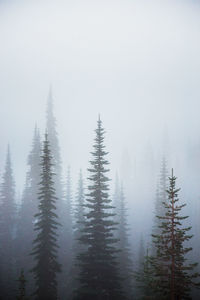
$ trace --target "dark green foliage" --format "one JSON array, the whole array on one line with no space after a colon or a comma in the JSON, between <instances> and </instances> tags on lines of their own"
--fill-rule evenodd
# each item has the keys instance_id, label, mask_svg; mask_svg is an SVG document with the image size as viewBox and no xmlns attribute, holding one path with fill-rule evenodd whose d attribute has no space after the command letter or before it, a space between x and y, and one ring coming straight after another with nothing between
<instances>
[{"instance_id":1,"label":"dark green foliage","mask_svg":"<svg viewBox=\"0 0 200 300\"><path fill-rule=\"evenodd\" d=\"M143 244L140 245L139 260L139 265L138 270L135 277L137 282L137 285L139 289L139 294L138 299L144 300L147 299L155 299L153 286L154 282L154 277L152 271L153 271L151 263L152 262L152 258L149 255L149 250L147 249L146 255L145 257Z\"/></svg>"},{"instance_id":2,"label":"dark green foliage","mask_svg":"<svg viewBox=\"0 0 200 300\"><path fill-rule=\"evenodd\" d=\"M22 197L22 202L19 211L17 231L17 236L15 246L15 252L17 259L17 267L18 273L22 266L26 267L24 271L29 283L28 287L28 291L31 292L32 288L32 277L29 271L33 266L33 259L29 255L31 251L32 247L32 242L35 238L34 223L34 215L36 214L39 202L38 199L39 185L41 169L40 163L41 147L39 130L35 126L32 148L30 153L28 157L28 169L26 177L26 182Z\"/></svg>"},{"instance_id":3,"label":"dark green foliage","mask_svg":"<svg viewBox=\"0 0 200 300\"><path fill-rule=\"evenodd\" d=\"M179 204L178 193L180 189L176 189L176 178L173 174L173 169L172 174L169 178L169 189L167 190L168 200L163 204L166 210L165 216L157 216L162 222L160 226L161 234L153 235L153 239L156 249L156 256L152 258L152 265L154 273L154 286L158 299L191 299L190 294L191 286L196 285L194 281L199 275L199 274L193 272L194 267L198 264L193 264L187 263L187 254L193 249L190 247L186 247L185 243L193 237L187 233L192 227L183 227L183 221L189 217L180 215L181 210L185 207L185 204Z\"/></svg>"},{"instance_id":4,"label":"dark green foliage","mask_svg":"<svg viewBox=\"0 0 200 300\"><path fill-rule=\"evenodd\" d=\"M82 222L84 226L80 240L86 248L78 257L78 261L80 269L80 287L76 292L75 299L89 300L92 299L118 299L122 300L123 298L120 283L120 279L116 259L117 251L115 246L117 241L114 237L113 232L116 226L112 219L115 214L112 212L113 208L108 193L109 189L108 182L109 180L106 174L109 170L107 168L108 162L105 158L107 154L104 144L104 131L101 120L99 118L95 139L94 150L92 153L93 158L90 162L92 167L88 169L90 173L89 179L91 183L88 187L89 193L87 194L86 205L85 221Z\"/></svg>"},{"instance_id":5,"label":"dark green foliage","mask_svg":"<svg viewBox=\"0 0 200 300\"><path fill-rule=\"evenodd\" d=\"M1 188L0 199L1 203L0 208L0 287L1 295L2 299L8 300L13 299L14 287L15 289L14 282L14 249L15 227L16 215L15 192L15 184L12 170L9 145L8 148L6 162Z\"/></svg>"},{"instance_id":6,"label":"dark green foliage","mask_svg":"<svg viewBox=\"0 0 200 300\"><path fill-rule=\"evenodd\" d=\"M24 272L22 269L18 280L19 284L19 297L18 295L17 300L28 300L28 298L26 296L26 281L24 276Z\"/></svg>"},{"instance_id":7,"label":"dark green foliage","mask_svg":"<svg viewBox=\"0 0 200 300\"><path fill-rule=\"evenodd\" d=\"M35 283L36 283L35 294L36 300L57 300L57 274L60 270L60 266L57 260L57 230L58 226L56 210L56 205L57 199L55 195L55 191L53 178L54 174L52 171L52 159L51 152L49 146L48 136L49 135L45 134L45 139L41 157L41 178L39 192L39 201L38 212L35 216L35 229L37 233L37 237L34 241L34 247L32 253L35 261L35 265L32 271L34 273Z\"/></svg>"}]
</instances>

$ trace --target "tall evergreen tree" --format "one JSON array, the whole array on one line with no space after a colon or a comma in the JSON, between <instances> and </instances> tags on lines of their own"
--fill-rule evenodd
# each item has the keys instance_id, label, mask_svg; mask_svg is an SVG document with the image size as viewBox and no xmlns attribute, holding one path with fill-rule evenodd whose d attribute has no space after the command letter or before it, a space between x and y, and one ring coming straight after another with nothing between
<instances>
[{"instance_id":1,"label":"tall evergreen tree","mask_svg":"<svg viewBox=\"0 0 200 300\"><path fill-rule=\"evenodd\" d=\"M63 268L63 273L59 274L60 288L60 295L61 299L65 298L70 299L68 300L72 299L73 287L72 269L73 259L73 234L72 213L72 199L73 201L72 193L71 174L70 167L68 167L67 174L66 186L65 195L65 226L64 231L66 243L62 245L63 249L63 256L61 261L62 263Z\"/></svg>"},{"instance_id":2,"label":"tall evergreen tree","mask_svg":"<svg viewBox=\"0 0 200 300\"><path fill-rule=\"evenodd\" d=\"M61 159L59 142L58 137L56 119L54 115L54 105L53 101L52 88L50 87L48 98L47 107L47 112L46 117L47 115L46 122L46 126L48 134L48 138L51 146L52 161L53 165L53 169L55 173L55 180L54 178L55 185L56 195L58 198L58 212L61 213L63 208L62 205L63 196L62 179L62 172ZM61 212L59 212L59 209L61 209Z\"/></svg>"},{"instance_id":3,"label":"tall evergreen tree","mask_svg":"<svg viewBox=\"0 0 200 300\"><path fill-rule=\"evenodd\" d=\"M188 218L187 216L181 216L180 213L186 204L179 204L178 193L180 189L176 189L176 178L173 173L173 168L171 176L169 179L169 187L167 191L168 199L164 202L165 212L165 216L157 216L162 222L160 226L161 233L157 235L153 235L154 240L153 240L157 250L156 256L152 258L152 264L154 272L154 287L159 299L169 299L173 300L180 299L191 299L190 294L191 286L196 285L195 280L199 275L193 272L194 267L198 264L187 263L186 255L193 249L190 247L186 247L185 242L187 242L193 237L187 233L192 227L184 227L183 224L184 220Z\"/></svg>"},{"instance_id":4,"label":"tall evergreen tree","mask_svg":"<svg viewBox=\"0 0 200 300\"><path fill-rule=\"evenodd\" d=\"M23 266L25 275L28 280L29 284L28 289L31 293L32 287L30 286L32 283L32 279L31 275L29 271L33 265L33 259L29 255L31 251L32 247L32 242L35 238L34 223L34 215L36 214L39 202L38 201L38 197L39 187L41 168L40 163L41 147L39 130L36 125L34 132L32 147L31 151L28 157L28 170L26 176L26 181L25 186L22 197L22 202L19 211L17 231L17 236L15 246L15 251L17 258L17 266L18 272Z\"/></svg>"},{"instance_id":5,"label":"tall evergreen tree","mask_svg":"<svg viewBox=\"0 0 200 300\"><path fill-rule=\"evenodd\" d=\"M13 253L15 229L16 214L15 191L15 183L13 175L12 166L11 164L10 149L8 145L6 163L1 188L0 199L1 203L0 208L0 292L0 298L8 300L13 299L14 287L15 289L14 282L14 253Z\"/></svg>"},{"instance_id":6,"label":"tall evergreen tree","mask_svg":"<svg viewBox=\"0 0 200 300\"><path fill-rule=\"evenodd\" d=\"M161 233L161 229L160 226L162 222L162 220L156 216L164 217L162 216L164 216L166 212L166 208L162 203L167 201L167 192L168 176L167 163L165 157L163 157L161 165L160 176L159 181L156 192L155 211L155 213L153 223L153 229L152 234L154 235L159 234ZM155 255L156 251L155 245L156 244L152 243L152 254Z\"/></svg>"},{"instance_id":7,"label":"tall evergreen tree","mask_svg":"<svg viewBox=\"0 0 200 300\"><path fill-rule=\"evenodd\" d=\"M38 212L35 216L35 229L37 233L37 237L34 241L34 246L31 254L33 255L35 261L35 265L32 270L36 282L35 297L36 300L57 300L57 274L60 270L60 266L57 260L57 232L58 226L56 210L57 199L55 195L55 191L53 178L54 174L53 172L52 157L49 144L48 136L46 132L41 157L41 178L39 192L39 201Z\"/></svg>"},{"instance_id":8,"label":"tall evergreen tree","mask_svg":"<svg viewBox=\"0 0 200 300\"><path fill-rule=\"evenodd\" d=\"M62 166L60 150L58 134L57 129L57 124L54 112L54 100L52 91L52 87L50 87L48 97L47 103L46 124L48 134L48 138L51 146L52 161L53 165L53 170L55 174L54 178L55 186L55 190L57 199L57 214L62 225L59 231L58 244L59 242L58 256L59 262L63 265L62 272L58 276L59 280L58 280L60 295L61 300L68 293L66 281L66 277L68 273L68 264L66 265L69 261L69 235L68 237L69 229L68 225L69 223L69 217L68 204L66 200L66 195L64 195L64 190L65 182L63 185L62 178Z\"/></svg>"},{"instance_id":9,"label":"tall evergreen tree","mask_svg":"<svg viewBox=\"0 0 200 300\"><path fill-rule=\"evenodd\" d=\"M120 278L118 268L116 261L117 250L115 245L117 241L114 237L113 232L115 229L115 224L112 219L114 215L112 212L113 207L112 207L108 192L109 191L108 178L105 174L109 171L107 168L108 162L106 159L107 152L105 151L104 138L104 131L101 121L99 117L96 133L94 148L92 154L93 158L90 162L91 166L88 170L90 173L89 180L91 183L88 187L89 192L86 200L87 204L85 206L87 210L85 214L86 219L83 224L84 226L80 240L87 248L78 256L80 269L80 287L76 293L75 299L85 299L89 300L94 298L99 299L123 299L122 291L120 283Z\"/></svg>"}]
</instances>

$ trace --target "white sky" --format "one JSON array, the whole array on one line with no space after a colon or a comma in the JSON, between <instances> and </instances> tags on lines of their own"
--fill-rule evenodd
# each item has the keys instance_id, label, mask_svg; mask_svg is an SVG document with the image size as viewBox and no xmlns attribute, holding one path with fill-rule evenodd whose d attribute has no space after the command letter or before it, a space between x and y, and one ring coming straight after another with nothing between
<instances>
[{"instance_id":1,"label":"white sky","mask_svg":"<svg viewBox=\"0 0 200 300\"><path fill-rule=\"evenodd\" d=\"M156 160L160 157L163 131L168 131L174 162L182 156L189 140L197 143L199 139L200 117L200 1L182 1L122 0L114 1L60 1L35 1L0 1L0 133L1 137L0 152L0 166L4 166L5 152L8 142L10 142L16 178L19 187L21 188L24 182L26 158L30 149L35 121L44 131L46 102L49 86L52 82L55 101L55 109L64 165L70 164L74 173L78 173L79 167L87 169L97 116L100 112L107 133L107 143L113 170L119 169L123 155L127 150L132 160L141 160L147 144L151 144Z\"/></svg>"}]
</instances>

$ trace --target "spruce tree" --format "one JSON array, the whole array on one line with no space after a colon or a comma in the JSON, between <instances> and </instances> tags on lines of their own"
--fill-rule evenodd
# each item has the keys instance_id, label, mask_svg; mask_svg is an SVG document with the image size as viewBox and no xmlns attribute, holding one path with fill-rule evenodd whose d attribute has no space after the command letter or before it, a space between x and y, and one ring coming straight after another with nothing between
<instances>
[{"instance_id":1,"label":"spruce tree","mask_svg":"<svg viewBox=\"0 0 200 300\"><path fill-rule=\"evenodd\" d=\"M114 214L112 211L113 207L112 207L108 192L109 190L109 179L106 175L109 170L107 169L108 162L106 158L107 152L105 151L104 138L104 131L101 121L99 117L96 133L95 142L93 146L94 149L91 153L94 158L90 161L91 166L88 170L90 174L89 179L90 183L88 187L88 191L85 208L86 208L84 226L80 240L87 249L78 256L80 271L80 287L76 292L75 299L89 300L92 299L116 299L123 299L122 291L120 283L120 279L118 267L116 261L117 250L116 245L117 240L114 237L113 231L116 229L116 225L113 221Z\"/></svg>"},{"instance_id":2,"label":"spruce tree","mask_svg":"<svg viewBox=\"0 0 200 300\"><path fill-rule=\"evenodd\" d=\"M165 157L163 157L161 165L160 176L159 181L156 192L155 211L153 223L153 227L152 234L154 235L159 234L161 233L161 229L160 226L162 222L162 220L156 216L164 217L166 210L164 205L162 203L167 201L167 192L168 176L167 163ZM152 243L152 255L155 255L156 251L155 245L156 244Z\"/></svg>"},{"instance_id":3,"label":"spruce tree","mask_svg":"<svg viewBox=\"0 0 200 300\"><path fill-rule=\"evenodd\" d=\"M173 300L178 299L190 299L190 291L192 286L196 286L195 280L199 275L193 272L193 270L197 264L188 263L186 256L192 249L191 247L187 247L185 243L189 241L193 237L187 233L192 227L183 227L183 221L189 217L180 215L182 210L186 204L179 204L178 193L181 190L176 188L176 178L173 173L173 168L171 176L169 178L169 187L167 191L168 199L164 202L165 214L164 216L157 216L162 222L160 226L161 233L157 235L153 235L155 247L156 247L156 256L152 258L152 263L154 278L154 288L158 299L169 299Z\"/></svg>"},{"instance_id":4,"label":"spruce tree","mask_svg":"<svg viewBox=\"0 0 200 300\"><path fill-rule=\"evenodd\" d=\"M55 175L54 181L55 183L56 196L57 196L59 201L58 204L59 208L58 206L59 215L61 213L62 215L62 211L63 207L62 208L63 201L63 197L62 178L62 170L61 159L59 141L58 137L56 119L54 115L54 104L52 92L52 88L50 87L47 104L46 122L46 126L48 134L48 138L51 146L51 150L52 158L53 168ZM61 211L59 211L60 208Z\"/></svg>"},{"instance_id":5,"label":"spruce tree","mask_svg":"<svg viewBox=\"0 0 200 300\"><path fill-rule=\"evenodd\" d=\"M10 149L8 145L6 164L1 187L0 200L1 203L0 208L0 292L1 290L0 296L4 299L8 300L13 299L14 287L15 289L14 282L14 246L15 228L16 214L15 191L15 183L13 175L10 153Z\"/></svg>"},{"instance_id":6,"label":"spruce tree","mask_svg":"<svg viewBox=\"0 0 200 300\"><path fill-rule=\"evenodd\" d=\"M26 295L26 280L25 278L23 269L22 269L18 280L19 284L19 294L17 298L17 300L27 300Z\"/></svg>"},{"instance_id":7,"label":"spruce tree","mask_svg":"<svg viewBox=\"0 0 200 300\"><path fill-rule=\"evenodd\" d=\"M66 275L68 278L68 267L69 257L68 253L69 245L69 241L68 237L69 229L68 225L69 217L68 205L66 199L66 195L64 195L64 189L65 183L62 182L62 164L60 151L59 138L57 130L57 122L54 111L54 103L55 103L52 91L52 87L50 86L47 102L46 121L46 125L48 134L48 138L51 146L52 162L53 166L52 167L55 174L54 179L54 184L57 200L58 198L57 205L57 214L62 225L59 232L58 241L59 244L58 255L59 262L63 265L62 272L58 276L58 281L60 294L60 298L63 299L68 292L67 288L66 279Z\"/></svg>"},{"instance_id":8,"label":"spruce tree","mask_svg":"<svg viewBox=\"0 0 200 300\"><path fill-rule=\"evenodd\" d=\"M55 191L53 178L54 174L52 170L53 169L51 152L49 144L48 137L46 132L41 157L41 179L39 185L39 201L38 212L35 216L35 228L37 235L33 243L34 246L31 254L33 255L35 261L35 265L31 272L33 272L36 285L35 292L35 300L57 300L57 274L61 269L60 265L57 260L57 234L58 224L57 220L58 218L56 212L57 199L55 195Z\"/></svg>"},{"instance_id":9,"label":"spruce tree","mask_svg":"<svg viewBox=\"0 0 200 300\"><path fill-rule=\"evenodd\" d=\"M32 148L28 157L28 170L27 170L25 187L22 196L22 202L20 206L18 218L17 235L15 249L17 260L17 268L18 272L23 266L25 275L29 282L28 291L31 292L32 288L32 279L31 275L29 271L33 266L33 260L30 254L32 247L32 242L35 238L34 223L34 215L36 214L39 202L38 201L38 197L39 187L41 168L40 163L41 147L39 130L36 125L34 132L33 140L32 144Z\"/></svg>"}]
</instances>

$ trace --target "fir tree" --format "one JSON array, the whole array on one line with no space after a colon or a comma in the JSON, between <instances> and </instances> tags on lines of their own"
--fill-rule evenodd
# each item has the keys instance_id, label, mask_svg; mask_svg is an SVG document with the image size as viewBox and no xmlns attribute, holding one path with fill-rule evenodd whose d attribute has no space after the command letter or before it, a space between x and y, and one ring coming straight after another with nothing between
<instances>
[{"instance_id":1,"label":"fir tree","mask_svg":"<svg viewBox=\"0 0 200 300\"><path fill-rule=\"evenodd\" d=\"M155 235L159 234L161 233L161 229L160 226L162 222L162 220L156 216L164 217L166 210L164 204L163 206L163 202L166 203L167 199L167 182L168 176L167 163L165 157L163 157L160 174L159 183L157 187L156 194L155 209L155 213L153 223L153 229L152 234ZM152 243L152 255L154 255L156 254L156 250L155 245L156 244Z\"/></svg>"},{"instance_id":2,"label":"fir tree","mask_svg":"<svg viewBox=\"0 0 200 300\"><path fill-rule=\"evenodd\" d=\"M23 269L22 269L18 280L19 284L19 297L18 295L17 300L27 300L26 295L26 282Z\"/></svg>"},{"instance_id":3,"label":"fir tree","mask_svg":"<svg viewBox=\"0 0 200 300\"><path fill-rule=\"evenodd\" d=\"M62 207L63 194L63 190L61 180L62 182L62 171L61 160L60 149L57 130L56 120L53 109L54 108L53 101L52 88L50 87L48 98L47 107L46 129L47 128L49 142L51 146L52 161L53 165L53 169L55 173L55 177L54 181L55 183L56 197L57 195L59 201L58 205L61 210L60 214L61 212L63 207L60 208L60 204Z\"/></svg>"},{"instance_id":4,"label":"fir tree","mask_svg":"<svg viewBox=\"0 0 200 300\"><path fill-rule=\"evenodd\" d=\"M123 299L122 290L120 284L120 279L116 259L117 251L115 246L117 241L114 237L113 232L115 229L115 224L112 219L115 214L111 212L113 208L108 193L109 189L108 182L109 180L106 174L109 170L107 168L108 162L106 159L107 152L105 151L104 138L104 131L101 121L99 117L96 133L94 148L92 154L93 158L90 162L92 167L88 169L91 175L88 179L91 183L88 187L89 193L87 194L85 220L83 224L84 226L80 240L87 249L78 256L79 264L81 270L80 275L80 287L76 292L75 299L106 299Z\"/></svg>"},{"instance_id":5,"label":"fir tree","mask_svg":"<svg viewBox=\"0 0 200 300\"><path fill-rule=\"evenodd\" d=\"M60 266L57 260L57 230L58 226L56 210L57 199L55 195L55 191L53 178L54 174L52 171L52 158L47 134L45 134L45 139L42 151L41 160L41 178L39 192L39 201L38 212L35 216L36 220L35 225L35 229L37 233L37 237L34 241L34 247L32 253L35 261L35 265L32 270L36 282L36 286L35 293L36 300L57 300L57 274L60 270Z\"/></svg>"},{"instance_id":6,"label":"fir tree","mask_svg":"<svg viewBox=\"0 0 200 300\"><path fill-rule=\"evenodd\" d=\"M157 251L156 256L152 258L152 265L154 272L154 287L158 297L158 299L169 299L173 300L178 299L190 299L190 291L192 286L196 286L195 280L199 275L193 272L193 270L197 264L187 263L186 255L193 249L190 247L186 247L185 242L187 242L193 237L187 233L192 227L183 227L183 221L189 217L187 216L181 216L180 213L186 204L179 204L178 193L181 190L176 188L176 178L173 173L173 168L172 170L172 174L169 178L169 187L167 191L168 199L164 202L165 212L165 216L157 216L162 222L160 226L161 233L157 235L153 235L154 240L153 241Z\"/></svg>"},{"instance_id":7,"label":"fir tree","mask_svg":"<svg viewBox=\"0 0 200 300\"><path fill-rule=\"evenodd\" d=\"M6 162L1 189L0 200L1 200L0 213L0 287L1 295L2 299L8 300L13 298L14 289L15 287L13 286L14 280L14 247L15 227L16 215L15 192L15 183L13 175L12 166L11 164L10 149L8 145Z\"/></svg>"},{"instance_id":8,"label":"fir tree","mask_svg":"<svg viewBox=\"0 0 200 300\"><path fill-rule=\"evenodd\" d=\"M30 285L32 284L32 278L29 271L32 267L33 261L29 254L30 254L32 247L32 242L35 238L34 223L34 215L36 214L38 205L39 204L38 199L39 185L41 169L40 164L41 147L39 130L36 125L34 132L32 147L31 151L28 157L28 169L26 177L26 182L22 197L22 201L19 212L16 244L15 247L15 251L17 258L17 268L19 271L23 265L25 269L26 278L28 277ZM28 286L28 291L32 291L32 286Z\"/></svg>"}]
</instances>

